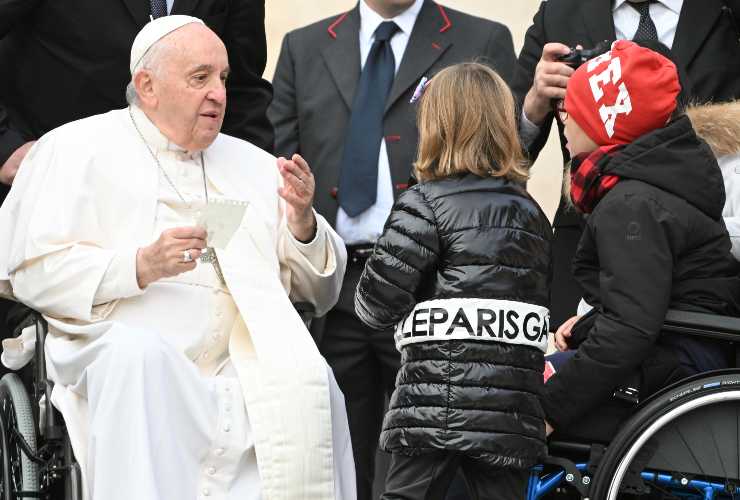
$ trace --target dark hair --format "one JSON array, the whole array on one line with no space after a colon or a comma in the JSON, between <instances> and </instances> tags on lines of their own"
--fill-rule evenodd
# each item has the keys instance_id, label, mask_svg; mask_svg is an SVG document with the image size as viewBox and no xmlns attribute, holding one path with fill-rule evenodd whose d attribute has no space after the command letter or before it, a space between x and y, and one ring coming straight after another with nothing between
<instances>
[{"instance_id":1,"label":"dark hair","mask_svg":"<svg viewBox=\"0 0 740 500\"><path fill-rule=\"evenodd\" d=\"M665 45L658 41L642 39L634 39L633 42L642 47L647 48L656 52L673 62L677 69L678 78L681 89L676 98L677 105L672 117L672 119L684 114L685 110L691 103L691 99L692 91L690 81L686 74L684 69L677 61L671 50Z\"/></svg>"}]
</instances>

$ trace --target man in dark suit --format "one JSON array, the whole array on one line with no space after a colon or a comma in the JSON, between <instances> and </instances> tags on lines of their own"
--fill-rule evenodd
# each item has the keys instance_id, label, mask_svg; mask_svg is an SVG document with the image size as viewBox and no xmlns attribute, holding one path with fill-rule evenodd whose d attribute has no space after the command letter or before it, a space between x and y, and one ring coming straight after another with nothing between
<instances>
[{"instance_id":1,"label":"man in dark suit","mask_svg":"<svg viewBox=\"0 0 740 500\"><path fill-rule=\"evenodd\" d=\"M229 102L223 128L225 133L242 138L270 151L273 145L273 132L265 113L271 98L271 85L261 78L266 62L266 47L264 25L264 0L66 0L62 2L33 0L5 0L0 3L0 66L3 76L0 86L0 165L4 165L0 180L12 181L12 172L28 149L23 145L35 140L50 130L71 121L125 106L125 89L130 77L127 71L130 46L136 34L149 20L150 15L185 14L200 18L219 35L227 47L231 72L227 86ZM12 164L5 165L12 156Z\"/></svg>"},{"instance_id":2,"label":"man in dark suit","mask_svg":"<svg viewBox=\"0 0 740 500\"><path fill-rule=\"evenodd\" d=\"M549 0L542 2L527 33L512 87L522 109L520 132L533 162L547 140L554 117L553 101L564 97L568 79L573 69L557 61L558 57L569 53L569 47L592 48L602 40L629 39L644 39L660 42L671 49L674 59L690 85L687 93L696 101L722 101L740 97L740 0L642 0L636 1L614 0ZM582 218L561 199L555 221L553 296L550 325L554 329L576 312L580 291L572 276L571 263L582 229ZM564 160L568 159L562 125L558 123Z\"/></svg>"},{"instance_id":3,"label":"man in dark suit","mask_svg":"<svg viewBox=\"0 0 740 500\"><path fill-rule=\"evenodd\" d=\"M355 289L367 257L386 220L396 195L407 187L418 142L414 107L409 101L420 79L454 63L478 59L488 63L508 81L516 65L511 34L505 26L448 9L430 0L363 0L352 10L287 34L284 40L273 83L276 94L267 114L276 127L276 153L287 157L298 152L313 166L316 183L315 208L335 226L349 247L348 267L339 303L314 330L322 352L332 367L347 402L358 480L358 499L370 498L384 397L392 391L399 360L391 332L370 331L355 317L353 300Z\"/></svg>"}]
</instances>

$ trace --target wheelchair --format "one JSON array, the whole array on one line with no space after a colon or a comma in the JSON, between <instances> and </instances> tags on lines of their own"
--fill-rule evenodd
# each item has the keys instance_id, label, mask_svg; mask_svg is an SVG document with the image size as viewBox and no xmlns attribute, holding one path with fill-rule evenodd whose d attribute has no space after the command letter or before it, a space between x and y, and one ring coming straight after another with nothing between
<instances>
[{"instance_id":1,"label":"wheelchair","mask_svg":"<svg viewBox=\"0 0 740 500\"><path fill-rule=\"evenodd\" d=\"M63 418L51 403L52 382L47 378L44 350L47 325L41 314L34 311L14 330L14 337L19 337L22 330L31 327L35 329L35 351L31 362L18 372L7 373L0 380L0 465L2 469L0 477L0 500L20 500L30 498L46 500L83 500L83 487L80 467L75 458ZM314 316L313 304L300 302L293 304L308 329Z\"/></svg>"},{"instance_id":2,"label":"wheelchair","mask_svg":"<svg viewBox=\"0 0 740 500\"><path fill-rule=\"evenodd\" d=\"M550 456L531 472L526 500L557 499L615 500L619 499L664 500L672 499L711 500L740 498L740 319L713 315L680 311L669 311L663 328L664 332L728 341L735 349L735 368L699 374L683 380L663 389L641 403L609 443L549 442Z\"/></svg>"},{"instance_id":3,"label":"wheelchair","mask_svg":"<svg viewBox=\"0 0 740 500\"><path fill-rule=\"evenodd\" d=\"M51 405L51 391L54 384L47 378L44 351L44 343L48 327L40 314L34 312L15 329L15 337L26 327L35 328L35 352L31 363L18 372L7 373L0 381L0 448L2 471L0 478L0 500L19 500L27 498L35 498L49 500L82 500L82 484L80 468L75 459L61 414Z\"/></svg>"}]
</instances>

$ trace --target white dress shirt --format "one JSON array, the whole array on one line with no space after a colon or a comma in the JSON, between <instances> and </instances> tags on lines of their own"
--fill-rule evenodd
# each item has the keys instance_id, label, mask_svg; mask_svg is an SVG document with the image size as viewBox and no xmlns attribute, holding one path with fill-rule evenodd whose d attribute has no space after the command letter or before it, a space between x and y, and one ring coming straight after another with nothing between
<instances>
[{"instance_id":1,"label":"white dress shirt","mask_svg":"<svg viewBox=\"0 0 740 500\"><path fill-rule=\"evenodd\" d=\"M336 227L337 232L348 245L366 243L374 243L382 232L383 227L393 205L393 187L389 161L385 139L383 139L380 146L378 165L377 196L375 204L362 213L355 217L349 217L344 210L340 207L337 214ZM383 21L394 21L400 30L391 38L390 42L394 57L397 72L401 62L417 17L425 0L415 0L414 4L402 13L391 19L385 19L367 5L366 1L362 0L359 4L361 23L359 34L361 62L363 68L375 39L375 31Z\"/></svg>"},{"instance_id":2,"label":"white dress shirt","mask_svg":"<svg viewBox=\"0 0 740 500\"><path fill-rule=\"evenodd\" d=\"M649 9L650 17L655 25L659 41L669 48L672 48L683 0L659 0L650 4ZM639 24L640 14L624 0L615 0L612 10L615 30L617 39L633 39Z\"/></svg>"},{"instance_id":3,"label":"white dress shirt","mask_svg":"<svg viewBox=\"0 0 740 500\"><path fill-rule=\"evenodd\" d=\"M650 4L649 11L658 35L659 41L668 47L672 47L681 10L684 0L658 0ZM616 39L633 39L639 24L640 14L624 0L615 0L612 10ZM541 128L529 120L523 110L520 125L520 135L525 146L530 146L539 134Z\"/></svg>"}]
</instances>

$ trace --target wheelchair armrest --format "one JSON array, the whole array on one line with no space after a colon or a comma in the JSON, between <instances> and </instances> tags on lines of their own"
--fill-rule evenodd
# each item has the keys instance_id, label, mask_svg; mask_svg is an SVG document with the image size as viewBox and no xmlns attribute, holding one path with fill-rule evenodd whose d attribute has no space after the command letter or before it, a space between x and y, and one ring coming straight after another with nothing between
<instances>
[{"instance_id":1,"label":"wheelchair armrest","mask_svg":"<svg viewBox=\"0 0 740 500\"><path fill-rule=\"evenodd\" d=\"M735 342L740 342L740 318L720 315L675 310L668 310L663 327L663 331L667 332Z\"/></svg>"},{"instance_id":2,"label":"wheelchair armrest","mask_svg":"<svg viewBox=\"0 0 740 500\"><path fill-rule=\"evenodd\" d=\"M21 333L23 329L40 321L44 322L42 315L38 312L22 304L18 303L13 306L8 313L7 323L13 333L12 334L13 337L18 337Z\"/></svg>"}]
</instances>

